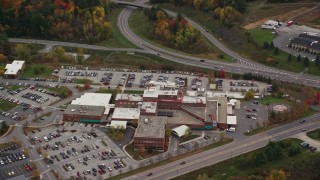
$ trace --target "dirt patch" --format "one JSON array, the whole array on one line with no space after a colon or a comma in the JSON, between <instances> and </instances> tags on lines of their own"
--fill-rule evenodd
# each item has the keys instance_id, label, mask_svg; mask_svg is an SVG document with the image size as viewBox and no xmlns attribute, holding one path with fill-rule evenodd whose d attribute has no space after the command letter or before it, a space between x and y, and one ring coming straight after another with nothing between
<instances>
[{"instance_id":1,"label":"dirt patch","mask_svg":"<svg viewBox=\"0 0 320 180\"><path fill-rule=\"evenodd\" d=\"M301 23L312 27L320 29L320 25L318 21L319 21L320 17L320 6L318 6L318 7L298 17L293 19L293 21Z\"/></svg>"},{"instance_id":2,"label":"dirt patch","mask_svg":"<svg viewBox=\"0 0 320 180\"><path fill-rule=\"evenodd\" d=\"M288 20L292 17L296 16L298 14L302 14L300 13L306 11L310 8L306 7L303 7L298 9L290 11L289 12L274 16L272 16L265 18L259 20L252 23L248 24L243 28L248 29L253 29L261 25L267 20L279 20L284 21Z\"/></svg>"}]
</instances>

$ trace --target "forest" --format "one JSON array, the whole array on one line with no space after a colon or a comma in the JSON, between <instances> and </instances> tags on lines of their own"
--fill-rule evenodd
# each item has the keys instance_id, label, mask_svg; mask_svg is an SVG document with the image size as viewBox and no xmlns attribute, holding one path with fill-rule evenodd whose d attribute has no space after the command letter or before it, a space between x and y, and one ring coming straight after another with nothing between
<instances>
[{"instance_id":1,"label":"forest","mask_svg":"<svg viewBox=\"0 0 320 180\"><path fill-rule=\"evenodd\" d=\"M82 41L90 43L105 40L112 36L112 28L107 16L111 11L114 5L110 0L78 0L74 1L70 0L24 0L26 1L18 0L0 0L0 33L5 32L10 37L33 37L40 38L76 41Z\"/></svg>"}]
</instances>

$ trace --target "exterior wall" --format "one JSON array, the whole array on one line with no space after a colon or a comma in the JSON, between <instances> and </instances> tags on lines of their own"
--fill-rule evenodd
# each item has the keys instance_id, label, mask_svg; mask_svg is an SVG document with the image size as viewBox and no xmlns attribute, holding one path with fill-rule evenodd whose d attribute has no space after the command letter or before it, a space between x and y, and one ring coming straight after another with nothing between
<instances>
[{"instance_id":1,"label":"exterior wall","mask_svg":"<svg viewBox=\"0 0 320 180\"><path fill-rule=\"evenodd\" d=\"M221 129L227 129L228 127L227 123L218 123L218 127Z\"/></svg>"},{"instance_id":2,"label":"exterior wall","mask_svg":"<svg viewBox=\"0 0 320 180\"><path fill-rule=\"evenodd\" d=\"M158 102L158 98L156 97L157 98L151 97L143 97L143 101L146 102Z\"/></svg>"},{"instance_id":3,"label":"exterior wall","mask_svg":"<svg viewBox=\"0 0 320 180\"><path fill-rule=\"evenodd\" d=\"M177 95L159 95L158 98L159 100L163 99L166 100L177 100L177 98L178 100Z\"/></svg>"},{"instance_id":4,"label":"exterior wall","mask_svg":"<svg viewBox=\"0 0 320 180\"><path fill-rule=\"evenodd\" d=\"M154 113L150 113L146 112L141 109L140 111L140 115L145 115L156 116L157 113L156 112Z\"/></svg>"},{"instance_id":5,"label":"exterior wall","mask_svg":"<svg viewBox=\"0 0 320 180\"><path fill-rule=\"evenodd\" d=\"M99 118L99 121L102 117L102 115L100 116L95 116L79 115L74 115L64 114L63 117L63 121L78 122L81 120L79 119L87 119L98 120Z\"/></svg>"},{"instance_id":6,"label":"exterior wall","mask_svg":"<svg viewBox=\"0 0 320 180\"><path fill-rule=\"evenodd\" d=\"M148 146L149 147L154 147L158 149L156 150L163 151L165 148L165 137L161 138L142 137L134 137L134 149L137 150L146 150Z\"/></svg>"},{"instance_id":7,"label":"exterior wall","mask_svg":"<svg viewBox=\"0 0 320 180\"><path fill-rule=\"evenodd\" d=\"M206 107L206 104L200 103L182 103L182 105L183 105L191 107Z\"/></svg>"},{"instance_id":8,"label":"exterior wall","mask_svg":"<svg viewBox=\"0 0 320 180\"><path fill-rule=\"evenodd\" d=\"M115 107L128 108L138 108L138 101L121 100L120 100L116 100L115 103Z\"/></svg>"},{"instance_id":9,"label":"exterior wall","mask_svg":"<svg viewBox=\"0 0 320 180\"><path fill-rule=\"evenodd\" d=\"M181 104L182 106L181 102L173 101L168 102L160 101L158 103L158 109L169 109L180 110L181 108Z\"/></svg>"}]
</instances>

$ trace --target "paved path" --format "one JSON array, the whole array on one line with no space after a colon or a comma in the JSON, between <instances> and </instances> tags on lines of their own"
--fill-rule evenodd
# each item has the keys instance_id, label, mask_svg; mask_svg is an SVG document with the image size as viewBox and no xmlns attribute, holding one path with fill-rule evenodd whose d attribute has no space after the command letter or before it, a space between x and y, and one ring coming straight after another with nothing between
<instances>
[{"instance_id":1,"label":"paved path","mask_svg":"<svg viewBox=\"0 0 320 180\"><path fill-rule=\"evenodd\" d=\"M304 141L311 145L311 146L316 147L318 152L320 151L320 141L316 140L313 139L307 136L305 132L304 132L291 136L294 138L296 138Z\"/></svg>"}]
</instances>

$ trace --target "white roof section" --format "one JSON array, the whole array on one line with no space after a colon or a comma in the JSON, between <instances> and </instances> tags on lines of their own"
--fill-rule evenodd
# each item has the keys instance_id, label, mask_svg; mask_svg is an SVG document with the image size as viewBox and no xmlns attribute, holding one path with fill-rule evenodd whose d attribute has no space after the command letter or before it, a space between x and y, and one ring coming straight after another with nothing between
<instances>
[{"instance_id":1,"label":"white roof section","mask_svg":"<svg viewBox=\"0 0 320 180\"><path fill-rule=\"evenodd\" d=\"M206 97L201 97L195 96L197 97L191 96L183 96L183 98L182 102L185 103L197 103L206 104Z\"/></svg>"},{"instance_id":2,"label":"white roof section","mask_svg":"<svg viewBox=\"0 0 320 180\"><path fill-rule=\"evenodd\" d=\"M186 131L190 128L189 127L185 125L180 125L182 126L177 127L173 129L172 128L173 133L174 133L179 137L183 137L181 136L185 135Z\"/></svg>"},{"instance_id":3,"label":"white roof section","mask_svg":"<svg viewBox=\"0 0 320 180\"><path fill-rule=\"evenodd\" d=\"M15 75L17 74L19 70L21 70L25 62L26 61L18 60L14 60L11 64L7 64L5 68L6 70L7 71L3 74L8 75Z\"/></svg>"},{"instance_id":4,"label":"white roof section","mask_svg":"<svg viewBox=\"0 0 320 180\"><path fill-rule=\"evenodd\" d=\"M85 93L85 94L78 98L77 98L70 103L72 104L79 105L96 106L103 106L105 107L105 111L104 114L108 114L110 109L109 103L111 98L111 94L101 93Z\"/></svg>"},{"instance_id":5,"label":"white roof section","mask_svg":"<svg viewBox=\"0 0 320 180\"><path fill-rule=\"evenodd\" d=\"M114 112L112 116L112 119L124 120L128 120L139 119L140 115L140 110L137 108L116 108L115 107Z\"/></svg>"},{"instance_id":6,"label":"white roof section","mask_svg":"<svg viewBox=\"0 0 320 180\"><path fill-rule=\"evenodd\" d=\"M227 116L227 124L230 125L237 125L237 117L235 116Z\"/></svg>"},{"instance_id":7,"label":"white roof section","mask_svg":"<svg viewBox=\"0 0 320 180\"><path fill-rule=\"evenodd\" d=\"M111 122L110 127L112 127L116 129L118 129L122 128L126 129L127 123L127 121L118 121L114 120L112 121Z\"/></svg>"},{"instance_id":8,"label":"white roof section","mask_svg":"<svg viewBox=\"0 0 320 180\"><path fill-rule=\"evenodd\" d=\"M158 95L166 95L171 96L169 95L174 96L172 95L177 96L178 94L178 90L159 90Z\"/></svg>"},{"instance_id":9,"label":"white roof section","mask_svg":"<svg viewBox=\"0 0 320 180\"><path fill-rule=\"evenodd\" d=\"M143 97L148 97L157 98L158 96L158 90L155 88L149 88L145 90L144 91Z\"/></svg>"},{"instance_id":10,"label":"white roof section","mask_svg":"<svg viewBox=\"0 0 320 180\"><path fill-rule=\"evenodd\" d=\"M244 95L240 92L216 92L208 91L207 93L207 97L224 97L226 96L230 98L243 99L244 97Z\"/></svg>"},{"instance_id":11,"label":"white roof section","mask_svg":"<svg viewBox=\"0 0 320 180\"><path fill-rule=\"evenodd\" d=\"M143 98L141 94L124 94L120 93L119 95L118 93L115 100L121 100L136 101L143 101Z\"/></svg>"}]
</instances>

